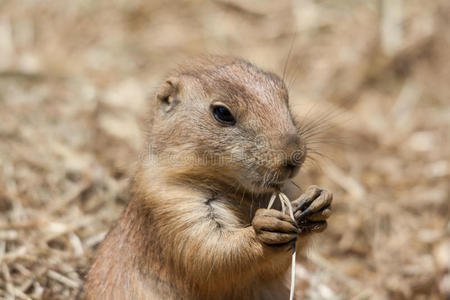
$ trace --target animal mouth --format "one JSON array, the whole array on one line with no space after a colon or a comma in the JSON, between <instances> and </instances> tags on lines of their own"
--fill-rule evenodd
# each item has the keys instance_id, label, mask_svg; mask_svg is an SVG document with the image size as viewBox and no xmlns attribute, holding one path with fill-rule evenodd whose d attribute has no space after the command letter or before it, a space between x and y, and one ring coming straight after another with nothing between
<instances>
[{"instance_id":1,"label":"animal mouth","mask_svg":"<svg viewBox=\"0 0 450 300\"><path fill-rule=\"evenodd\" d=\"M284 183L285 182L279 182L281 183L275 182L277 183L267 183L266 186L269 187L278 189L282 187Z\"/></svg>"},{"instance_id":2,"label":"animal mouth","mask_svg":"<svg viewBox=\"0 0 450 300\"><path fill-rule=\"evenodd\" d=\"M280 191L285 183L285 181L282 181L278 182L255 182L253 183L256 188L265 191L269 190L274 191Z\"/></svg>"}]
</instances>

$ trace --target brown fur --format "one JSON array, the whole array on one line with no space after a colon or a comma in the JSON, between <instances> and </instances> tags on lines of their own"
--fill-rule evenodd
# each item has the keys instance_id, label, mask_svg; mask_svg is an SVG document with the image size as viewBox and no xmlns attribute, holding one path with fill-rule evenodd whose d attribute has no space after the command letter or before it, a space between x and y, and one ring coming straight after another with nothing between
<instances>
[{"instance_id":1,"label":"brown fur","mask_svg":"<svg viewBox=\"0 0 450 300\"><path fill-rule=\"evenodd\" d=\"M282 163L296 151L302 152L300 165L305 155L305 141L298 135L288 107L288 94L284 83L275 75L263 71L241 59L225 57L203 57L178 68L161 87L150 104L148 131L148 148L140 163L132 184L133 197L117 224L108 234L88 275L83 297L89 299L287 299L288 291L285 282L285 272L289 269L292 245L298 234L297 224L276 210L266 210L268 195L290 177ZM214 119L209 106L216 100L228 106L237 120L236 126L225 126ZM306 238L299 238L298 248L305 247Z\"/></svg>"}]
</instances>

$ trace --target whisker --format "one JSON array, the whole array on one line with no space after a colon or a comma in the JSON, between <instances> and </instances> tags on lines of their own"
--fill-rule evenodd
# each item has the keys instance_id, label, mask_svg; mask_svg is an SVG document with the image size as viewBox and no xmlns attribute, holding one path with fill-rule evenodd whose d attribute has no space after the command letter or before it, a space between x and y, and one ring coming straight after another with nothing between
<instances>
[{"instance_id":1,"label":"whisker","mask_svg":"<svg viewBox=\"0 0 450 300\"><path fill-rule=\"evenodd\" d=\"M312 106L310 110L308 112L303 118L303 120L300 127L299 126L300 131L307 128L316 127L322 124L323 124L331 126L335 125L329 121L333 120L337 120L338 117L342 116L344 112L343 111L335 110L328 110L323 112L319 114L317 118L311 119L308 117L311 112L311 111L314 106Z\"/></svg>"},{"instance_id":2,"label":"whisker","mask_svg":"<svg viewBox=\"0 0 450 300\"><path fill-rule=\"evenodd\" d=\"M309 164L312 167L320 170L323 171L322 167L321 167L320 163L316 158L312 156L308 156L305 161L305 167L308 167Z\"/></svg>"},{"instance_id":3,"label":"whisker","mask_svg":"<svg viewBox=\"0 0 450 300\"><path fill-rule=\"evenodd\" d=\"M307 144L310 145L336 145L343 146L347 147L352 145L353 144L337 139L332 139L322 138L324 139L317 140L307 141Z\"/></svg>"},{"instance_id":4,"label":"whisker","mask_svg":"<svg viewBox=\"0 0 450 300\"><path fill-rule=\"evenodd\" d=\"M303 189L297 184L292 180L289 181L302 192L303 192Z\"/></svg>"},{"instance_id":5,"label":"whisker","mask_svg":"<svg viewBox=\"0 0 450 300\"><path fill-rule=\"evenodd\" d=\"M294 75L290 81L288 85L288 90L290 90L297 80L298 76L298 73L301 68L297 61L294 61L296 68L294 70Z\"/></svg>"},{"instance_id":6,"label":"whisker","mask_svg":"<svg viewBox=\"0 0 450 300\"><path fill-rule=\"evenodd\" d=\"M297 36L297 32L295 30L294 34L288 53L284 66L283 70L282 79L284 82L285 80L285 79L287 68L289 61L295 42Z\"/></svg>"}]
</instances>

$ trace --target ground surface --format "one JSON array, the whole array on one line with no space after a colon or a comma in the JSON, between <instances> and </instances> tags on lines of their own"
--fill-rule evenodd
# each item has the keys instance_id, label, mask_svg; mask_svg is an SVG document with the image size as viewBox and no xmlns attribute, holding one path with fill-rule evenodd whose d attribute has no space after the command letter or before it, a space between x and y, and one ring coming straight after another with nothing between
<instances>
[{"instance_id":1,"label":"ground surface","mask_svg":"<svg viewBox=\"0 0 450 300\"><path fill-rule=\"evenodd\" d=\"M139 125L148 98L168 70L189 55L209 53L239 55L281 75L291 46L286 75L294 111L300 116L318 120L324 134L316 146L325 155L314 158L296 180L302 188L313 182L335 192L334 214L328 228L305 257L300 257L297 267L297 295L307 299L448 299L450 295L450 184L450 6L448 1L311 1L157 1L5 1L0 1L0 299L73 299L101 240L128 200L127 172L134 163L141 141Z\"/></svg>"}]
</instances>

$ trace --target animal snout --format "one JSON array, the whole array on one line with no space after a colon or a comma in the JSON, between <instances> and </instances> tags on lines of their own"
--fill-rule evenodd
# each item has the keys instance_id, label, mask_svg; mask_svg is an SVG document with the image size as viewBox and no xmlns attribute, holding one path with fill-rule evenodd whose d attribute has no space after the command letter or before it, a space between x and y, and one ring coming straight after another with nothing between
<instances>
[{"instance_id":1,"label":"animal snout","mask_svg":"<svg viewBox=\"0 0 450 300\"><path fill-rule=\"evenodd\" d=\"M286 175L287 178L291 178L295 176L298 172L300 168L301 164L301 163L291 159L287 159L284 163L283 165Z\"/></svg>"},{"instance_id":2,"label":"animal snout","mask_svg":"<svg viewBox=\"0 0 450 300\"><path fill-rule=\"evenodd\" d=\"M305 151L300 138L297 134L289 134L286 138L286 144L284 152L285 156L282 167L287 179L295 176L298 172L304 160L305 156Z\"/></svg>"}]
</instances>

